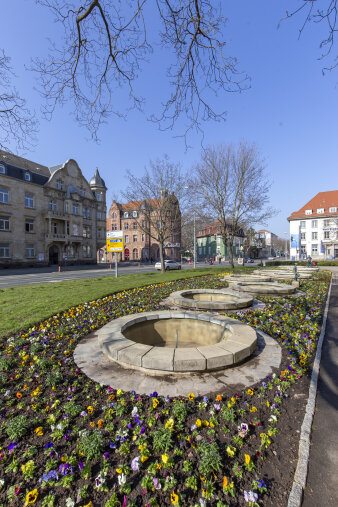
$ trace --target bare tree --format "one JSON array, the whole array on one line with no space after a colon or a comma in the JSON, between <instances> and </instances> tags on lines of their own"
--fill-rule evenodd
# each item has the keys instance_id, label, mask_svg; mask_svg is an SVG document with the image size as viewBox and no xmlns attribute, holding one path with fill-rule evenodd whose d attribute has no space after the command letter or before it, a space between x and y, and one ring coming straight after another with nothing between
<instances>
[{"instance_id":1,"label":"bare tree","mask_svg":"<svg viewBox=\"0 0 338 507\"><path fill-rule=\"evenodd\" d=\"M186 136L190 129L200 129L202 120L223 120L226 112L214 110L210 97L210 90L216 96L220 91L235 92L248 87L248 77L237 71L237 59L226 55L226 45L222 33L227 20L222 15L220 3L216 6L214 0L126 0L122 2L110 0L36 0L54 13L56 22L64 26L64 35L57 42L51 42L50 55L45 59L37 59L33 67L40 75L42 93L46 100L45 116L50 117L57 105L70 99L74 101L76 117L80 124L85 125L96 140L99 128L109 115L122 116L126 113L120 110L117 89L128 90L131 107L142 108L145 100L135 91L135 84L145 60L159 44L167 51L168 59L174 62L169 66L167 76L171 89L170 96L164 99L162 112L151 114L151 120L158 122L160 129L172 128L178 118L183 115L187 118ZM158 34L153 34L154 27L158 27Z\"/></svg>"},{"instance_id":2,"label":"bare tree","mask_svg":"<svg viewBox=\"0 0 338 507\"><path fill-rule=\"evenodd\" d=\"M18 150L24 150L29 148L34 143L34 136L37 132L38 123L35 117L26 107L26 101L22 99L16 89L11 85L11 79L14 75L10 63L10 58L6 56L3 50L0 50L0 149L10 152L10 145L14 143Z\"/></svg>"},{"instance_id":3,"label":"bare tree","mask_svg":"<svg viewBox=\"0 0 338 507\"><path fill-rule=\"evenodd\" d=\"M302 24L299 30L299 37L301 36L307 25L313 23L315 24L326 25L326 36L321 41L319 45L321 52L320 60L327 57L332 53L335 43L335 37L338 31L337 21L338 11L338 0L320 0L317 4L317 0L310 0L308 1L302 1L300 6L298 8L291 11L286 11L286 15L281 21L294 17L298 15L303 15L303 19ZM323 69L323 73L326 70L332 70L338 66L338 57L336 54L333 58L333 63Z\"/></svg>"},{"instance_id":4,"label":"bare tree","mask_svg":"<svg viewBox=\"0 0 338 507\"><path fill-rule=\"evenodd\" d=\"M150 161L150 169L146 168L144 176L138 178L128 170L127 175L129 181L129 185L125 192L123 192L123 197L129 201L140 201L140 214L136 219L139 228L151 237L159 246L160 259L162 272L165 271L164 257L163 253L167 243L177 243L177 238L181 237L181 217L180 204L184 202L186 192L185 185L185 176L180 166L171 162L166 155L162 160Z\"/></svg>"},{"instance_id":5,"label":"bare tree","mask_svg":"<svg viewBox=\"0 0 338 507\"><path fill-rule=\"evenodd\" d=\"M199 200L205 211L214 216L220 222L222 239L228 250L230 265L234 267L233 256L233 246L235 237L243 234L244 229L258 223L262 223L276 211L267 206L269 199L268 193L271 185L265 175L264 166L255 146L242 141L237 148L231 145L207 148L202 154L202 159L195 169L194 187Z\"/></svg>"}]
</instances>

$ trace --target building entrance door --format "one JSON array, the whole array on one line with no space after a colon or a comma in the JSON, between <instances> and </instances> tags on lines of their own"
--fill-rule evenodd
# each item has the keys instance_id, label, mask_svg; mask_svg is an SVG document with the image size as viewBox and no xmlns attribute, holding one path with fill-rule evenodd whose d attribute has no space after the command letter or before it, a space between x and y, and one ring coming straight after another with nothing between
<instances>
[{"instance_id":1,"label":"building entrance door","mask_svg":"<svg viewBox=\"0 0 338 507\"><path fill-rule=\"evenodd\" d=\"M58 264L59 262L59 248L54 245L52 245L49 249L49 263L53 265Z\"/></svg>"},{"instance_id":2,"label":"building entrance door","mask_svg":"<svg viewBox=\"0 0 338 507\"><path fill-rule=\"evenodd\" d=\"M124 253L124 260L128 261L129 259L130 253L128 248L125 248Z\"/></svg>"}]
</instances>

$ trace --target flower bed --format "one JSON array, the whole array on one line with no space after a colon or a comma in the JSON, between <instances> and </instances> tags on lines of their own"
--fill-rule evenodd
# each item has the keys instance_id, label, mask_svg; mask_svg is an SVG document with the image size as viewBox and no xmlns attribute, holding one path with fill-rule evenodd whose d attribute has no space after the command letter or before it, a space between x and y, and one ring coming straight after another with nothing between
<instances>
[{"instance_id":1,"label":"flower bed","mask_svg":"<svg viewBox=\"0 0 338 507\"><path fill-rule=\"evenodd\" d=\"M136 391L125 393L116 386L101 386L86 378L73 362L72 353L79 340L112 319L128 314L159 309L159 302L173 291L194 288L220 288L225 284L220 279L222 275L159 284L123 292L72 308L10 338L3 344L0 361L1 381L1 395L0 504L26 505L33 503L44 506L115 506L214 505L220 507L227 505L266 505L274 478L268 475L266 464L273 456L270 450L283 425L281 415L289 402L288 394L304 377L311 363L319 332L328 286L328 276L300 283L305 297L264 298L265 310L230 315L277 338L284 350L281 370L261 383L241 392L232 392L226 389L215 397L196 398L193 393L187 398L163 398L154 393L141 397Z\"/></svg>"}]
</instances>

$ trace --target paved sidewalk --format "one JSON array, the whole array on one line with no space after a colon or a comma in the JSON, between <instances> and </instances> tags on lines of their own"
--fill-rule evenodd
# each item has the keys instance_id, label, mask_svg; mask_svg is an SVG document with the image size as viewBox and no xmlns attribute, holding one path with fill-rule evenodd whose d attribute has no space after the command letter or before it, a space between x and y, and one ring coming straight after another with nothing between
<instances>
[{"instance_id":1,"label":"paved sidewalk","mask_svg":"<svg viewBox=\"0 0 338 507\"><path fill-rule=\"evenodd\" d=\"M332 269L332 287L325 335L323 343L315 412L312 429L308 476L303 500L302 507L332 507L338 504L338 377L338 273L336 269Z\"/></svg>"}]
</instances>

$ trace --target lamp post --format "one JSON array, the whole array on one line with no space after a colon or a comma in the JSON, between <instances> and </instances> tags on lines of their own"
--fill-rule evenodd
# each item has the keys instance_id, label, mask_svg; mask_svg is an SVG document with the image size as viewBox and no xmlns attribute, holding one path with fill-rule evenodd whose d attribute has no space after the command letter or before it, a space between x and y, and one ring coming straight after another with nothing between
<instances>
[{"instance_id":1,"label":"lamp post","mask_svg":"<svg viewBox=\"0 0 338 507\"><path fill-rule=\"evenodd\" d=\"M287 245L289 233L287 232L282 233L285 235L286 235L285 242L285 258L287 258Z\"/></svg>"}]
</instances>

